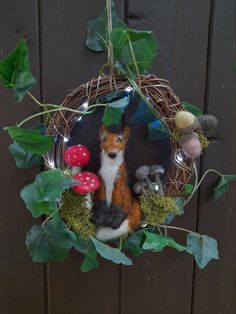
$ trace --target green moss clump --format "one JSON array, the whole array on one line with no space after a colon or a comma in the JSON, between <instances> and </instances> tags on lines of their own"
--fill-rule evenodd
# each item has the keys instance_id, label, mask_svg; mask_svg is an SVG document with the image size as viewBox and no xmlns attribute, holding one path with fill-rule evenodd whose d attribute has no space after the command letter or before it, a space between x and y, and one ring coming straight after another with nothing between
<instances>
[{"instance_id":1,"label":"green moss clump","mask_svg":"<svg viewBox=\"0 0 236 314\"><path fill-rule=\"evenodd\" d=\"M173 129L171 139L172 142L178 142L179 141L182 134L181 133L178 129L174 128L176 129Z\"/></svg>"},{"instance_id":2,"label":"green moss clump","mask_svg":"<svg viewBox=\"0 0 236 314\"><path fill-rule=\"evenodd\" d=\"M206 137L201 133L197 134L199 135L199 140L203 149L207 149L210 143Z\"/></svg>"},{"instance_id":3,"label":"green moss clump","mask_svg":"<svg viewBox=\"0 0 236 314\"><path fill-rule=\"evenodd\" d=\"M158 226L159 224L163 224L165 220L170 213L175 213L177 209L176 207L176 203L175 199L167 196L161 196L156 193L157 192L152 191L148 191L147 193L140 195L141 210L143 214L145 222L153 226Z\"/></svg>"},{"instance_id":4,"label":"green moss clump","mask_svg":"<svg viewBox=\"0 0 236 314\"><path fill-rule=\"evenodd\" d=\"M61 218L63 218L72 230L78 234L82 239L86 240L91 236L95 236L96 232L95 225L90 221L91 217L90 210L86 206L85 196L74 192L73 190L65 190L62 195L62 204L59 211Z\"/></svg>"}]
</instances>

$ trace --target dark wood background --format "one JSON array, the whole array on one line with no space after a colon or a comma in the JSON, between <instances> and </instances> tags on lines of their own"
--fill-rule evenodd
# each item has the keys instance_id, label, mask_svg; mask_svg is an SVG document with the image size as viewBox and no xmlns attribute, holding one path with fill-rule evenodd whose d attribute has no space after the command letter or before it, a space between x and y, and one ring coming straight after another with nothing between
<instances>
[{"instance_id":1,"label":"dark wood background","mask_svg":"<svg viewBox=\"0 0 236 314\"><path fill-rule=\"evenodd\" d=\"M159 254L145 254L134 262L134 266L130 268L118 266L101 260L101 268L88 273L80 273L81 256L73 251L64 263L37 264L32 262L25 248L25 234L34 222L19 196L20 189L34 179L36 170L18 170L8 152L10 140L2 130L2 126L11 125L38 110L27 96L22 104L14 104L8 91L0 87L0 114L1 136L0 171L1 178L0 209L0 314L7 314L139 314L151 313L166 314L236 314L236 232L235 183L228 194L216 202L209 198L216 178L212 175L204 182L200 191L188 207L184 216L175 220L175 225L197 230L219 240L220 261L213 261L203 271L196 267L191 256L167 249ZM200 173L209 168L215 168L224 173L236 173L236 145L235 141L236 123L236 74L233 69L236 58L236 0L116 0L118 12L131 27L138 29L150 29L154 31L160 46L158 56L152 70L157 75L171 81L174 89L181 99L199 105L207 112L215 114L219 119L217 141L208 149L200 164ZM0 0L0 58L16 46L18 38L25 37L29 45L32 71L38 83L33 92L44 101L57 103L61 101L68 90L73 88L93 77L104 62L105 55L98 55L87 50L85 46L86 22L99 14L106 1L100 0ZM172 233L179 243L184 243L186 235L178 232Z\"/></svg>"}]
</instances>

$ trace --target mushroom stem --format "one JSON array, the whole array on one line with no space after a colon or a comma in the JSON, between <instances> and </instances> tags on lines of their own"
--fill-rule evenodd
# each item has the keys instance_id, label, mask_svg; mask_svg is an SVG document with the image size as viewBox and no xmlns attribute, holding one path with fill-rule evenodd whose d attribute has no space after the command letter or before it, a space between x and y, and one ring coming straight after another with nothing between
<instances>
[{"instance_id":1,"label":"mushroom stem","mask_svg":"<svg viewBox=\"0 0 236 314\"><path fill-rule=\"evenodd\" d=\"M156 183L158 186L158 192L162 197L164 194L164 192L162 184L160 177L160 174L156 173L155 175Z\"/></svg>"},{"instance_id":2,"label":"mushroom stem","mask_svg":"<svg viewBox=\"0 0 236 314\"><path fill-rule=\"evenodd\" d=\"M75 175L81 172L81 167L77 166L76 167L72 167L72 175Z\"/></svg>"},{"instance_id":3,"label":"mushroom stem","mask_svg":"<svg viewBox=\"0 0 236 314\"><path fill-rule=\"evenodd\" d=\"M87 193L85 196L85 200L86 206L90 211L92 207L92 200L91 193Z\"/></svg>"}]
</instances>

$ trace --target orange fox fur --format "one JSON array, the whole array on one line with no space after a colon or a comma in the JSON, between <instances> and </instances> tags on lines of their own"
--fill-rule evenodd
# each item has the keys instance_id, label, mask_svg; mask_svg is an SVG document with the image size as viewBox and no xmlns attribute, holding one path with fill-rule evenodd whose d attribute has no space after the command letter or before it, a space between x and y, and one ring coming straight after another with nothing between
<instances>
[{"instance_id":1,"label":"orange fox fur","mask_svg":"<svg viewBox=\"0 0 236 314\"><path fill-rule=\"evenodd\" d=\"M97 191L95 197L96 201L106 202L107 206L116 206L126 213L129 231L140 225L141 218L140 203L132 195L127 183L127 175L124 156L126 145L130 136L130 129L127 127L123 130L121 134L111 133L106 126L102 125L100 128L99 135L101 151L101 168L99 173L101 181L101 186ZM114 175L114 180L112 179L112 175ZM112 191L108 190L112 189Z\"/></svg>"}]
</instances>

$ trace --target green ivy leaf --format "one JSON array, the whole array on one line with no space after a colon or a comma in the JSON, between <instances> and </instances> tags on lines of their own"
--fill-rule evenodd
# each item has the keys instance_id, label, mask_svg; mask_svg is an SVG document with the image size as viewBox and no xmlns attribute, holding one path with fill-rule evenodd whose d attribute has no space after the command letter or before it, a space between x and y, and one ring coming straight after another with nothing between
<instances>
[{"instance_id":1,"label":"green ivy leaf","mask_svg":"<svg viewBox=\"0 0 236 314\"><path fill-rule=\"evenodd\" d=\"M81 271L83 272L87 272L91 270L99 267L99 262L97 260L97 252L94 245L92 243L87 249L84 254L85 254L85 256L82 262L81 267Z\"/></svg>"},{"instance_id":2,"label":"green ivy leaf","mask_svg":"<svg viewBox=\"0 0 236 314\"><path fill-rule=\"evenodd\" d=\"M44 226L40 225L34 225L27 234L26 239L26 245L29 252L34 262L62 261L67 257L69 249L73 247L75 240L75 235L73 232L69 231L66 225L62 220L56 219L50 219Z\"/></svg>"},{"instance_id":3,"label":"green ivy leaf","mask_svg":"<svg viewBox=\"0 0 236 314\"><path fill-rule=\"evenodd\" d=\"M138 257L139 256L143 253L142 245L144 233L145 229L143 229L136 232L133 232L123 244L123 246L121 246L125 249L128 249L132 252L134 256Z\"/></svg>"},{"instance_id":4,"label":"green ivy leaf","mask_svg":"<svg viewBox=\"0 0 236 314\"><path fill-rule=\"evenodd\" d=\"M135 57L136 63L138 67L140 73L145 72L152 64L156 55L157 44L154 36L151 31L138 31L131 29L118 28L114 28L111 33L111 41L112 41L115 60L120 61L123 66L121 68L120 63L116 63L116 65L123 74L125 71L128 76L135 77L137 73L131 51L130 45L131 43Z\"/></svg>"},{"instance_id":5,"label":"green ivy leaf","mask_svg":"<svg viewBox=\"0 0 236 314\"><path fill-rule=\"evenodd\" d=\"M86 44L89 49L99 52L107 49L109 37L108 31L107 20L107 10L106 6L101 14L96 20L90 21L87 24L87 35ZM112 24L113 28L117 27L121 27L126 28L127 26L124 22L119 19L115 10L115 6L112 0L112 5L111 9L112 13Z\"/></svg>"},{"instance_id":6,"label":"green ivy leaf","mask_svg":"<svg viewBox=\"0 0 236 314\"><path fill-rule=\"evenodd\" d=\"M87 240L83 240L78 234L77 237L75 244L74 243L74 248L81 253L85 255L81 265L81 271L83 272L87 272L95 268L99 267L99 263L97 260L97 252L93 243L91 240L92 239Z\"/></svg>"},{"instance_id":7,"label":"green ivy leaf","mask_svg":"<svg viewBox=\"0 0 236 314\"><path fill-rule=\"evenodd\" d=\"M170 136L169 133L168 129L166 127L161 121L162 120L155 120L155 121L148 123L148 137L147 141L152 142L150 141L155 141L167 138Z\"/></svg>"},{"instance_id":8,"label":"green ivy leaf","mask_svg":"<svg viewBox=\"0 0 236 314\"><path fill-rule=\"evenodd\" d=\"M120 120L123 114L124 114L124 110L126 109L129 104L130 100L130 96L129 95L125 95L125 97L116 100L107 104L107 105L105 108L102 120L104 124L109 126L113 124L119 125Z\"/></svg>"},{"instance_id":9,"label":"green ivy leaf","mask_svg":"<svg viewBox=\"0 0 236 314\"><path fill-rule=\"evenodd\" d=\"M13 127L9 127L5 128L7 131L10 137L21 147L26 150L31 152L32 153L37 155L42 156L53 146L54 142L54 138L53 136L49 136L41 135L40 130L26 129L20 127L14 126Z\"/></svg>"},{"instance_id":10,"label":"green ivy leaf","mask_svg":"<svg viewBox=\"0 0 236 314\"><path fill-rule=\"evenodd\" d=\"M98 253L104 258L113 262L117 264L130 265L132 265L132 260L130 259L123 253L118 249L117 248L113 248L103 243L92 237L91 236L91 241L92 241Z\"/></svg>"},{"instance_id":11,"label":"green ivy leaf","mask_svg":"<svg viewBox=\"0 0 236 314\"><path fill-rule=\"evenodd\" d=\"M14 158L16 164L18 168L30 168L37 165L43 164L43 162L44 162L42 157L34 154L27 150L21 147L15 142L9 146L9 150L11 154Z\"/></svg>"},{"instance_id":12,"label":"green ivy leaf","mask_svg":"<svg viewBox=\"0 0 236 314\"><path fill-rule=\"evenodd\" d=\"M167 225L171 223L177 214L178 215L183 215L184 213L184 203L182 198L178 197L175 198L176 206L175 210L174 212L169 214L166 218L165 220L165 224L167 224Z\"/></svg>"},{"instance_id":13,"label":"green ivy leaf","mask_svg":"<svg viewBox=\"0 0 236 314\"><path fill-rule=\"evenodd\" d=\"M0 76L3 80L4 84L7 88L12 88L13 90L14 99L16 102L20 102L28 91L35 85L36 81L30 72L30 68L28 56L28 48L24 40L20 40L15 50L4 59L0 63Z\"/></svg>"},{"instance_id":14,"label":"green ivy leaf","mask_svg":"<svg viewBox=\"0 0 236 314\"><path fill-rule=\"evenodd\" d=\"M187 102L182 102L182 104L185 108L187 110L192 113L192 114L196 116L200 116L204 114L203 113L202 109L198 107Z\"/></svg>"},{"instance_id":15,"label":"green ivy leaf","mask_svg":"<svg viewBox=\"0 0 236 314\"><path fill-rule=\"evenodd\" d=\"M137 109L131 118L129 122L129 123L133 124L140 123L149 123L157 120L157 117L152 112L147 105L143 100L140 100L140 101L139 105Z\"/></svg>"},{"instance_id":16,"label":"green ivy leaf","mask_svg":"<svg viewBox=\"0 0 236 314\"><path fill-rule=\"evenodd\" d=\"M48 170L42 172L36 176L35 185L36 188L35 193L35 198L37 202L44 202L42 201L53 202L58 201L61 199L61 195L63 191L64 190L71 187L76 184L79 184L78 180L75 180L68 176L64 175L62 170L58 169L51 169L53 170Z\"/></svg>"},{"instance_id":17,"label":"green ivy leaf","mask_svg":"<svg viewBox=\"0 0 236 314\"><path fill-rule=\"evenodd\" d=\"M197 264L200 269L204 268L208 263L211 259L219 259L218 253L217 242L216 240L212 238L205 235L202 235L193 233L189 233L187 237L187 242L186 251L194 256Z\"/></svg>"},{"instance_id":18,"label":"green ivy leaf","mask_svg":"<svg viewBox=\"0 0 236 314\"><path fill-rule=\"evenodd\" d=\"M107 105L104 111L104 112L102 120L103 124L109 126L113 124L115 125L119 125L120 120L123 114L124 114L124 110L123 110L120 108L114 108Z\"/></svg>"},{"instance_id":19,"label":"green ivy leaf","mask_svg":"<svg viewBox=\"0 0 236 314\"><path fill-rule=\"evenodd\" d=\"M222 175L218 182L217 186L214 189L214 197L216 200L218 199L225 193L229 190L229 183L236 180L236 175Z\"/></svg>"},{"instance_id":20,"label":"green ivy leaf","mask_svg":"<svg viewBox=\"0 0 236 314\"><path fill-rule=\"evenodd\" d=\"M56 202L47 202L45 201L41 202L37 202L35 198L36 196L36 185L33 183L24 187L21 191L20 195L23 200L24 200L26 207L31 213L34 218L38 217L42 215L49 215L53 213L56 209L57 207Z\"/></svg>"},{"instance_id":21,"label":"green ivy leaf","mask_svg":"<svg viewBox=\"0 0 236 314\"><path fill-rule=\"evenodd\" d=\"M149 250L160 251L167 246L171 247L179 251L184 251L185 249L185 247L181 245L174 241L175 240L171 238L166 236L153 233L146 231L145 230L145 234L146 238L143 245L143 249L145 250Z\"/></svg>"}]
</instances>

